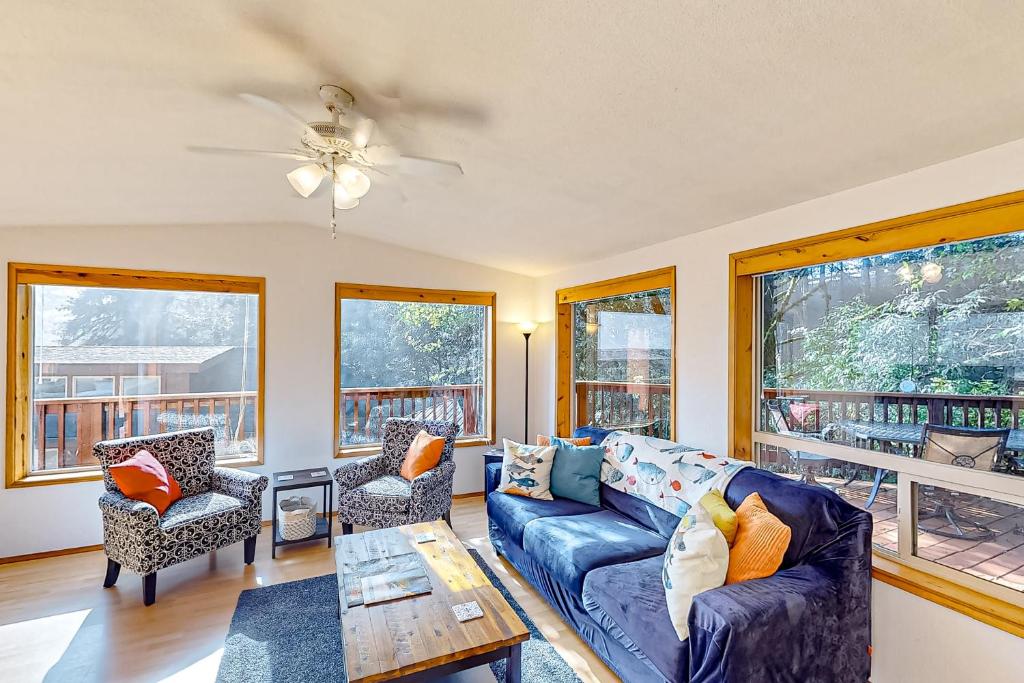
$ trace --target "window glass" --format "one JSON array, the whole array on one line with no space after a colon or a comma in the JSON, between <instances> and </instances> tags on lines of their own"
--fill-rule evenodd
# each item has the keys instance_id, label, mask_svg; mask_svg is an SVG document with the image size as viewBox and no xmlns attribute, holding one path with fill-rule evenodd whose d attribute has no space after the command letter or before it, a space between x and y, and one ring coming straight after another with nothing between
<instances>
[{"instance_id":1,"label":"window glass","mask_svg":"<svg viewBox=\"0 0 1024 683\"><path fill-rule=\"evenodd\" d=\"M338 406L339 448L379 443L382 422L390 416L453 421L459 426L459 439L489 436L489 377L491 305L434 303L342 298L340 302L340 381Z\"/></svg>"},{"instance_id":2,"label":"window glass","mask_svg":"<svg viewBox=\"0 0 1024 683\"><path fill-rule=\"evenodd\" d=\"M92 455L92 445L99 440L159 433L201 426L214 426L218 457L254 456L257 447L256 418L258 381L258 294L247 294L31 284L21 286L28 294L32 331L29 352L32 365L31 472L43 472L97 464ZM65 399L61 384L71 380L71 396Z\"/></svg>"},{"instance_id":3,"label":"window glass","mask_svg":"<svg viewBox=\"0 0 1024 683\"><path fill-rule=\"evenodd\" d=\"M917 525L915 532L915 556L961 572L1019 591L1024 593L1024 506L981 495L977 495L938 486L915 484Z\"/></svg>"},{"instance_id":4,"label":"window glass","mask_svg":"<svg viewBox=\"0 0 1024 683\"><path fill-rule=\"evenodd\" d=\"M672 314L670 289L666 288L573 303L573 360L575 395L575 426L592 425L609 429L619 429L668 439L671 435Z\"/></svg>"},{"instance_id":5,"label":"window glass","mask_svg":"<svg viewBox=\"0 0 1024 683\"><path fill-rule=\"evenodd\" d=\"M829 489L851 504L871 513L873 520L872 541L876 549L894 553L898 552L898 532L896 472L880 469L815 452L811 443L804 449L789 449L759 442L756 448L756 465L785 477Z\"/></svg>"},{"instance_id":6,"label":"window glass","mask_svg":"<svg viewBox=\"0 0 1024 683\"><path fill-rule=\"evenodd\" d=\"M1024 232L1001 236L843 261L760 276L760 429L802 438L816 439L879 451L895 456L920 457L924 424L1011 430L1001 456L984 467L1011 474L1023 472L1010 464L1024 454L1024 334Z\"/></svg>"}]
</instances>

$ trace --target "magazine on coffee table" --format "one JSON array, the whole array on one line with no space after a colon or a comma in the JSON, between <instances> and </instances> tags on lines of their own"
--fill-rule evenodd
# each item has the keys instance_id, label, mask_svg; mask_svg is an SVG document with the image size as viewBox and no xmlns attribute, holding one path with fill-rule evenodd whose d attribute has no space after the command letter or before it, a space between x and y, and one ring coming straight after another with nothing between
<instances>
[{"instance_id":1,"label":"magazine on coffee table","mask_svg":"<svg viewBox=\"0 0 1024 683\"><path fill-rule=\"evenodd\" d=\"M348 608L363 604L372 604L432 592L431 584L419 553L414 551L390 556L361 561L352 565L346 565L344 571L344 591Z\"/></svg>"}]
</instances>

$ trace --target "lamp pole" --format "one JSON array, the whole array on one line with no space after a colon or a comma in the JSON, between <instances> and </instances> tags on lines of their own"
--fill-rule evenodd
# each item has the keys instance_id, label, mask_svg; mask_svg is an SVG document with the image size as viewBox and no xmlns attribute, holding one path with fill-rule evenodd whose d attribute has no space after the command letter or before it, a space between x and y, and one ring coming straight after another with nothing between
<instances>
[{"instance_id":1,"label":"lamp pole","mask_svg":"<svg viewBox=\"0 0 1024 683\"><path fill-rule=\"evenodd\" d=\"M523 335L525 340L525 370L524 393L524 439L523 443L529 443L528 425L529 405L529 343L531 331L523 331Z\"/></svg>"}]
</instances>

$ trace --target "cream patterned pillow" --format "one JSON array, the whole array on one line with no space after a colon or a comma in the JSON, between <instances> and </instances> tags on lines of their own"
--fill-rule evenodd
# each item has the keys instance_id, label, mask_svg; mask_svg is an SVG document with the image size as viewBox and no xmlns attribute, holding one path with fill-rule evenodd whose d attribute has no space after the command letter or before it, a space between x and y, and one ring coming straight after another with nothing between
<instances>
[{"instance_id":1,"label":"cream patterned pillow","mask_svg":"<svg viewBox=\"0 0 1024 683\"><path fill-rule=\"evenodd\" d=\"M663 581L670 618L680 641L688 639L688 617L694 596L704 591L724 586L729 563L729 547L723 534L714 524L710 515L701 504L697 504L681 519L670 541L664 557Z\"/></svg>"},{"instance_id":2,"label":"cream patterned pillow","mask_svg":"<svg viewBox=\"0 0 1024 683\"><path fill-rule=\"evenodd\" d=\"M553 500L550 490L550 479L556 448L552 446L544 447L520 444L508 439L503 439L504 453L501 474L501 481L497 490L504 493L545 500Z\"/></svg>"}]
</instances>

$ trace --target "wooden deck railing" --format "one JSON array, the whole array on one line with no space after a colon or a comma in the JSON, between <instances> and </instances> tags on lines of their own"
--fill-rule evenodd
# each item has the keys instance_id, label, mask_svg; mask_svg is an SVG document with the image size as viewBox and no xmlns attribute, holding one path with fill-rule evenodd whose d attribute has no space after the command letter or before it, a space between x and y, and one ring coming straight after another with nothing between
<instances>
[{"instance_id":1,"label":"wooden deck railing","mask_svg":"<svg viewBox=\"0 0 1024 683\"><path fill-rule=\"evenodd\" d=\"M341 390L342 445L362 444L379 442L381 425L387 417L410 417L454 421L461 427L460 436L482 435L486 433L484 410L484 388L481 383L443 386L382 387L346 388Z\"/></svg>"},{"instance_id":2,"label":"wooden deck railing","mask_svg":"<svg viewBox=\"0 0 1024 683\"><path fill-rule=\"evenodd\" d=\"M171 394L132 396L61 398L38 399L34 401L35 422L33 451L35 456L34 470L43 471L63 467L98 464L92 454L92 445L101 440L153 434L200 426L214 426L217 430L217 442L233 444L255 437L256 422L255 417L257 399L255 391L237 392Z\"/></svg>"},{"instance_id":3,"label":"wooden deck railing","mask_svg":"<svg viewBox=\"0 0 1024 683\"><path fill-rule=\"evenodd\" d=\"M671 387L667 384L655 384L620 382L602 382L576 381L576 421L578 425L590 425L606 428L624 429L651 436L670 438L671 408Z\"/></svg>"},{"instance_id":4,"label":"wooden deck railing","mask_svg":"<svg viewBox=\"0 0 1024 683\"><path fill-rule=\"evenodd\" d=\"M885 392L858 392L824 391L783 388L763 390L763 399L795 398L818 405L819 427L845 420L856 420L872 422L922 424L926 422L953 426L998 427L1018 429L1024 421L1024 396L997 396Z\"/></svg>"}]
</instances>

